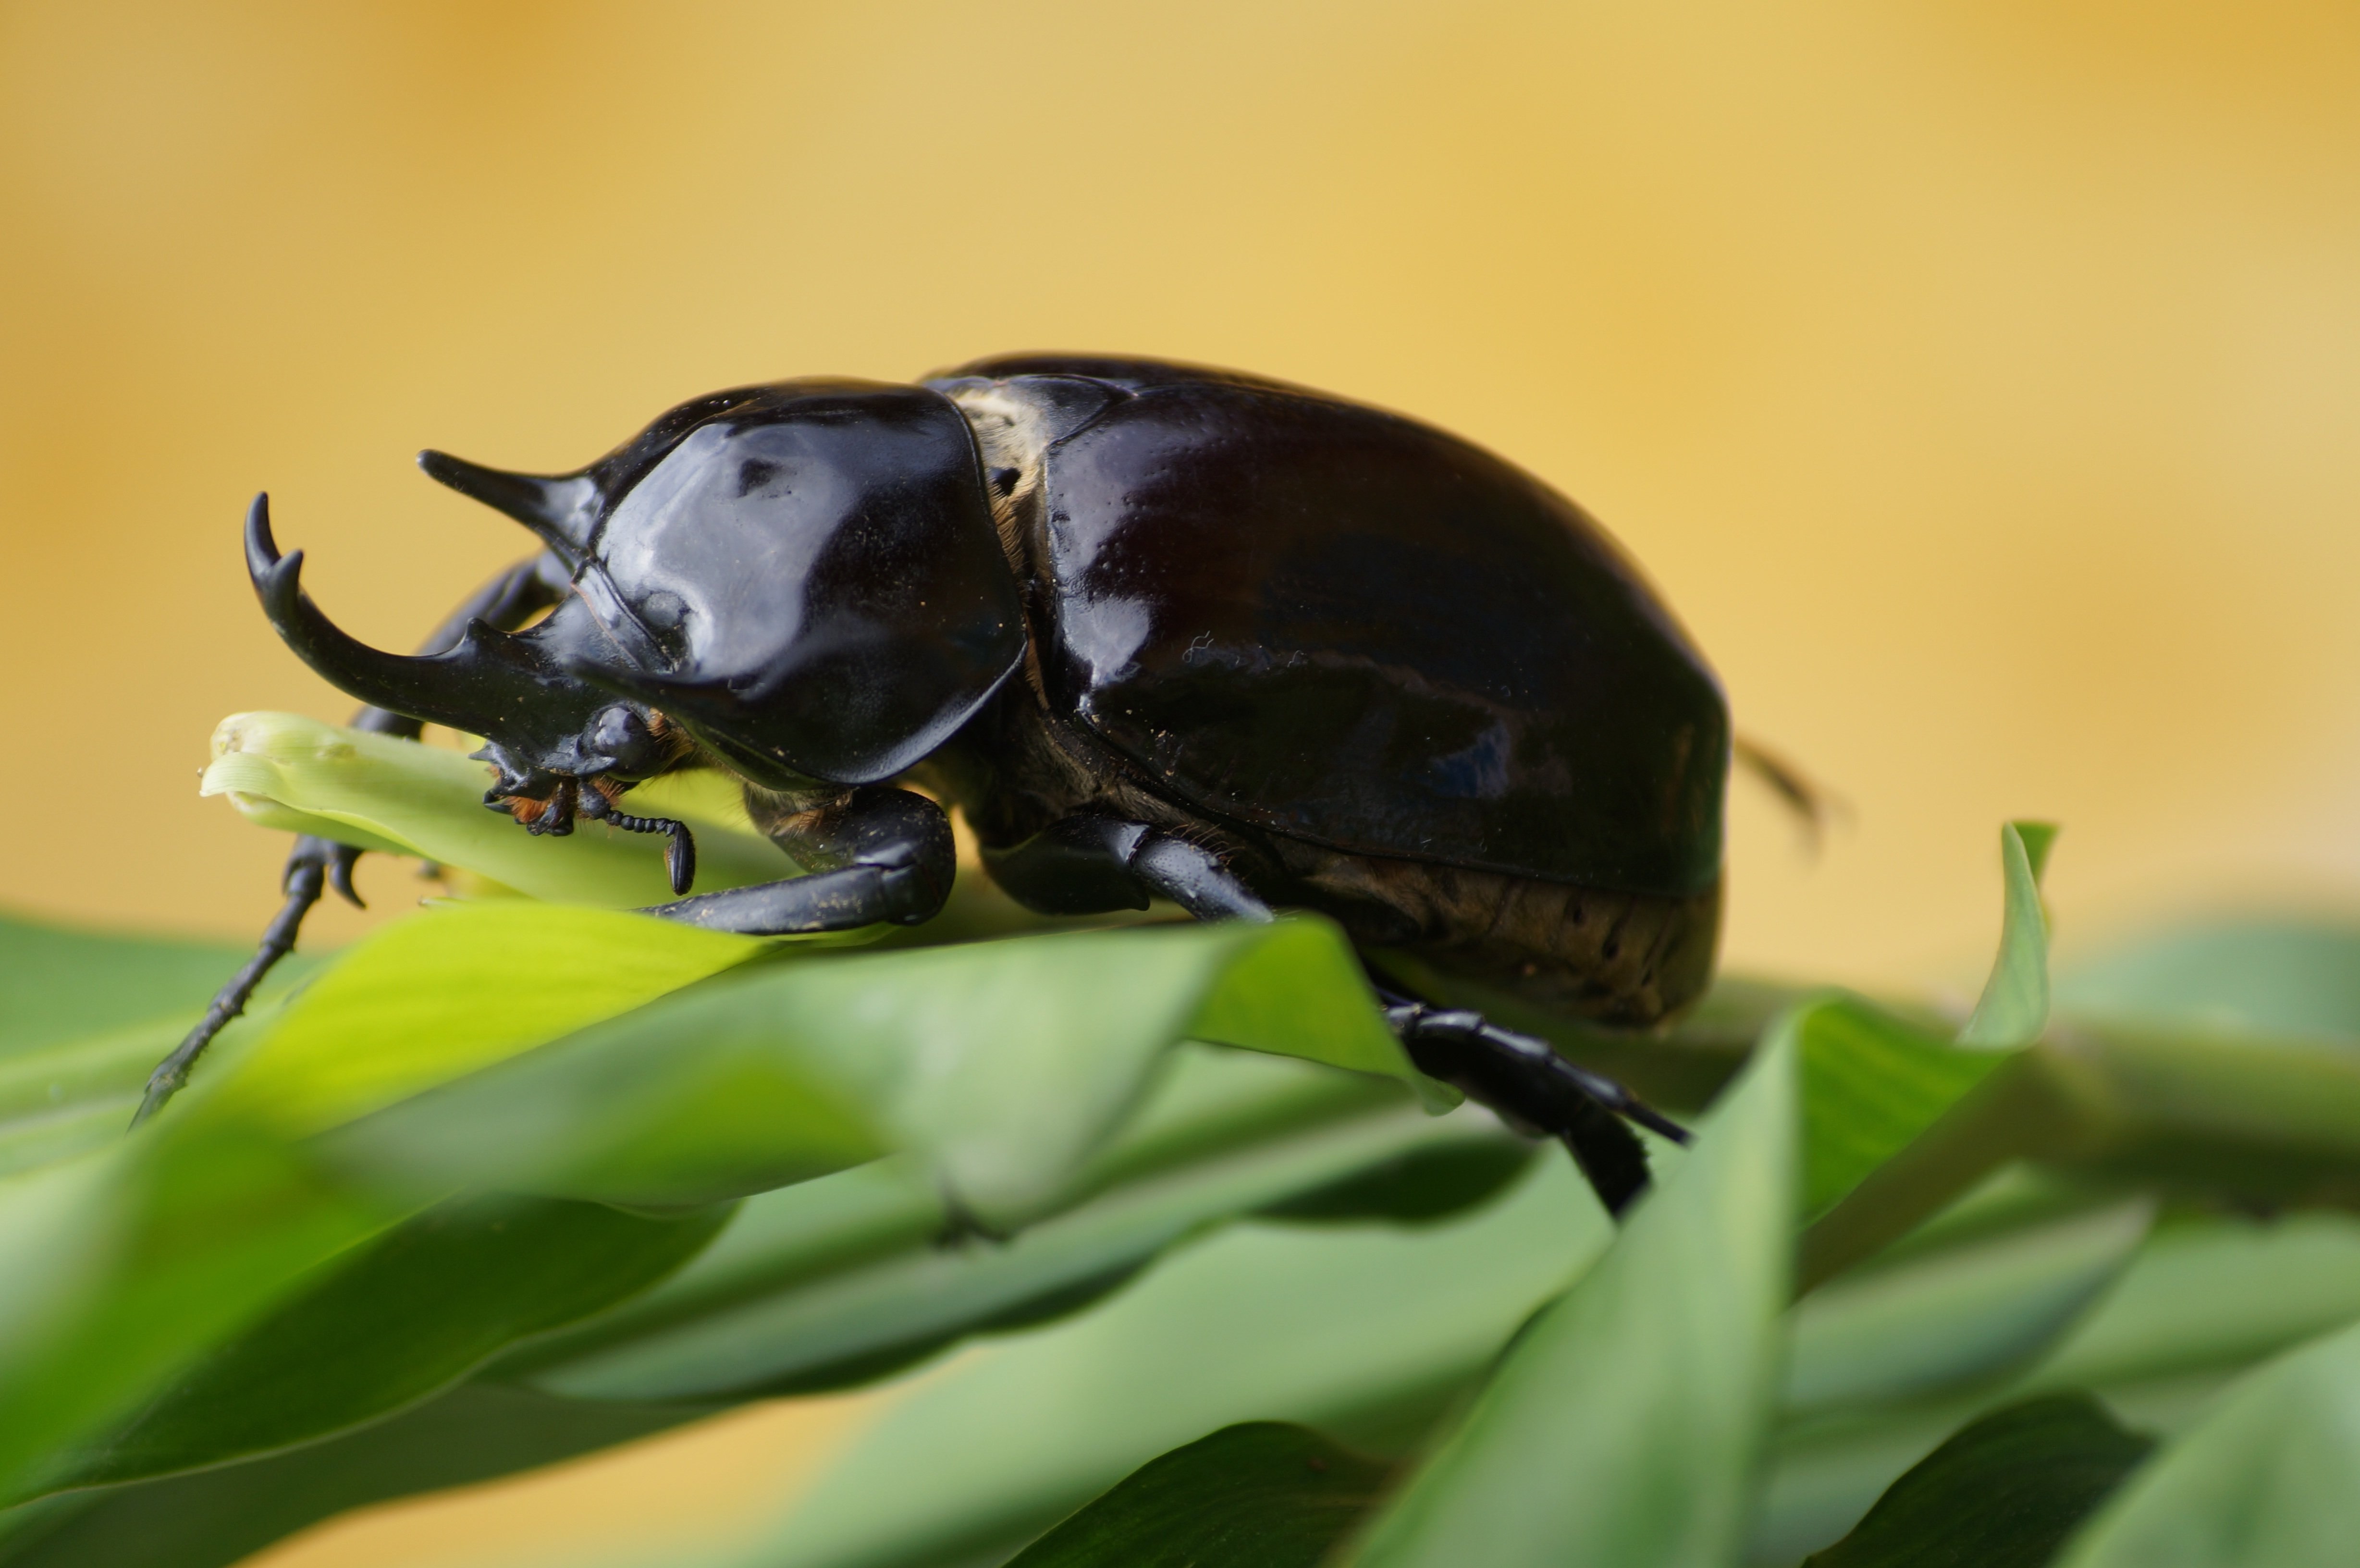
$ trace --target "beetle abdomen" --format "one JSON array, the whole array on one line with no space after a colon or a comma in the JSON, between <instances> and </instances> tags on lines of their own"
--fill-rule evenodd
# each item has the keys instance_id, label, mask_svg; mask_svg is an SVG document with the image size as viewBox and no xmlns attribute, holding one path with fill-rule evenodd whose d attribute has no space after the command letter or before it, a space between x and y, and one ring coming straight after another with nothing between
<instances>
[{"instance_id":1,"label":"beetle abdomen","mask_svg":"<svg viewBox=\"0 0 2360 1568\"><path fill-rule=\"evenodd\" d=\"M1041 422L1018 528L1033 581L1033 627L1043 693L1182 802L1264 831L1340 851L1688 899L1717 886L1729 727L1719 688L1702 661L1595 524L1537 481L1466 442L1400 417L1272 383L1164 365L1035 359L984 362L935 383L965 405L993 382L1065 412Z\"/></svg>"}]
</instances>

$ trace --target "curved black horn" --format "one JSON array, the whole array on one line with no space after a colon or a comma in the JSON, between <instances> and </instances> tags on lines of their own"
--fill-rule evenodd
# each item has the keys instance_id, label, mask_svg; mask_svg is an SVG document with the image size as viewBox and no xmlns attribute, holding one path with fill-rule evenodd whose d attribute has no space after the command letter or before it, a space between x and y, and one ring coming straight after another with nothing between
<instances>
[{"instance_id":1,"label":"curved black horn","mask_svg":"<svg viewBox=\"0 0 2360 1568\"><path fill-rule=\"evenodd\" d=\"M300 588L300 550L281 557L271 531L267 494L256 496L246 520L245 547L250 578L266 614L283 640L315 671L352 697L379 708L477 734L497 724L549 682L529 648L478 621L472 623L457 646L441 654L417 658L388 654L359 642L334 626Z\"/></svg>"},{"instance_id":2,"label":"curved black horn","mask_svg":"<svg viewBox=\"0 0 2360 1568\"><path fill-rule=\"evenodd\" d=\"M430 449L419 453L417 463L430 477L522 523L571 562L578 564L587 550L598 497L597 485L587 475L540 476L505 472L478 465Z\"/></svg>"}]
</instances>

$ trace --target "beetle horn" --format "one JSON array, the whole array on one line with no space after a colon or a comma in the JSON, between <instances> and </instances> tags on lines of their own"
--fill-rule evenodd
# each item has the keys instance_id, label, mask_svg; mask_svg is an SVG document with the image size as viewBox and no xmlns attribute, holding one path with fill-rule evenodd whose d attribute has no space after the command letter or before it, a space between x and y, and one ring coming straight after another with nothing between
<instances>
[{"instance_id":1,"label":"beetle horn","mask_svg":"<svg viewBox=\"0 0 2360 1568\"><path fill-rule=\"evenodd\" d=\"M280 556L271 531L267 493L255 498L246 521L245 546L250 578L268 618L290 648L322 678L366 703L418 719L478 734L547 681L529 647L476 621L472 623L457 645L443 653L423 657L395 656L363 644L334 626L300 588L301 550Z\"/></svg>"},{"instance_id":2,"label":"beetle horn","mask_svg":"<svg viewBox=\"0 0 2360 1568\"><path fill-rule=\"evenodd\" d=\"M432 479L517 519L573 563L578 563L587 550L599 491L588 475L541 476L507 472L475 464L437 451L420 452L416 462Z\"/></svg>"}]
</instances>

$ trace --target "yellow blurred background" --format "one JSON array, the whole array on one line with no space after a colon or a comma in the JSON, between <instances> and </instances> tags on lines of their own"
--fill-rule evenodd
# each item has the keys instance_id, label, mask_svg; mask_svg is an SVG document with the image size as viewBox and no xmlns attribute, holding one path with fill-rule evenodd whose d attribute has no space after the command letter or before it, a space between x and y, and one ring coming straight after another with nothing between
<instances>
[{"instance_id":1,"label":"yellow blurred background","mask_svg":"<svg viewBox=\"0 0 2360 1568\"><path fill-rule=\"evenodd\" d=\"M12 750L0 906L76 920L249 936L274 906L278 842L193 792L211 725L235 709L349 710L279 646L252 604L235 539L244 501L265 485L322 604L364 637L405 648L526 538L409 466L421 445L528 470L576 466L680 398L727 384L826 371L898 379L993 350L1115 349L1235 365L1402 408L1492 446L1579 497L1637 555L1723 674L1742 727L1830 784L1852 814L1815 859L1758 789L1737 789L1727 952L1736 964L1864 982L1957 981L1986 957L1996 914L1995 823L2026 813L2067 823L2050 885L2067 950L2179 909L2233 898L2354 903L2360 863L2360 9L2338 4L1568 4L822 5L11 3L0 5L0 470ZM309 1564L442 1561L342 1526L276 1560ZM363 874L377 913L324 915L322 942L409 904L409 871L375 862ZM740 1437L803 1451L756 1411Z\"/></svg>"}]
</instances>

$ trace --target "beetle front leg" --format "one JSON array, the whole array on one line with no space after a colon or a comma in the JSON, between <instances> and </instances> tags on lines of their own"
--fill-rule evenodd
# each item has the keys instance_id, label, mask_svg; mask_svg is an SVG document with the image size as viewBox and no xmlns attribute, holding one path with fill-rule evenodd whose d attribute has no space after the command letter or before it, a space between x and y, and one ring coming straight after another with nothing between
<instances>
[{"instance_id":1,"label":"beetle front leg","mask_svg":"<svg viewBox=\"0 0 2360 1568\"><path fill-rule=\"evenodd\" d=\"M303 920L329 887L355 907L363 906L352 881L354 866L363 850L309 834L298 836L281 874L286 900L259 942L256 954L221 988L193 1029L152 1073L130 1126L137 1127L156 1113L186 1082L194 1062L226 1023L240 1015L270 969L294 948ZM520 625L563 595L569 580L563 563L550 552L504 570L473 593L421 644L421 652L433 653L455 645L472 620L479 618L506 628ZM424 727L419 720L375 707L363 707L351 727L416 740Z\"/></svg>"},{"instance_id":2,"label":"beetle front leg","mask_svg":"<svg viewBox=\"0 0 2360 1568\"><path fill-rule=\"evenodd\" d=\"M689 897L646 911L705 929L753 935L777 935L839 931L880 923L916 924L933 917L943 906L956 876L956 852L948 819L936 803L912 792L880 785L858 789L821 808L783 817L771 828L771 835L797 862L812 868L806 875L781 881Z\"/></svg>"}]
</instances>

